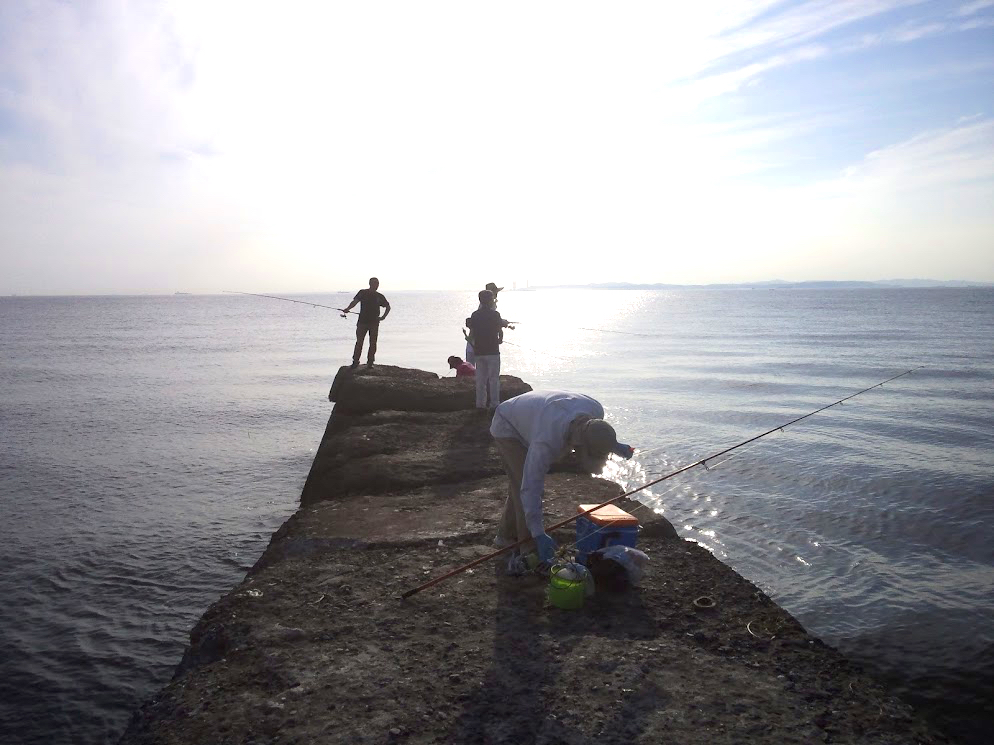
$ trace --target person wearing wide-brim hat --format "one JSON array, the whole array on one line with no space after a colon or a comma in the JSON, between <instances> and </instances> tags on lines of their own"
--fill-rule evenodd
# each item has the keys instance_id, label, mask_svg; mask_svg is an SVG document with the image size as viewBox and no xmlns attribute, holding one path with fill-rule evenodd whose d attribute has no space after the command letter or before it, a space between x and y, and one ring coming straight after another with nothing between
<instances>
[{"instance_id":1,"label":"person wearing wide-brim hat","mask_svg":"<svg viewBox=\"0 0 994 745\"><path fill-rule=\"evenodd\" d=\"M521 556L530 553L533 545L543 563L551 563L556 549L555 541L544 532L542 509L544 479L552 464L574 451L583 469L589 473L600 474L611 452L628 460L635 453L630 446L618 442L615 431L604 419L604 410L600 403L589 396L562 391L531 391L509 399L497 406L490 429L509 480L508 495L494 543L501 548L527 539L518 551ZM512 554L510 567L517 558Z\"/></svg>"},{"instance_id":2,"label":"person wearing wide-brim hat","mask_svg":"<svg viewBox=\"0 0 994 745\"><path fill-rule=\"evenodd\" d=\"M494 282L490 282L485 285L485 289L491 291L496 298L498 293L504 289L503 287L498 287Z\"/></svg>"}]
</instances>

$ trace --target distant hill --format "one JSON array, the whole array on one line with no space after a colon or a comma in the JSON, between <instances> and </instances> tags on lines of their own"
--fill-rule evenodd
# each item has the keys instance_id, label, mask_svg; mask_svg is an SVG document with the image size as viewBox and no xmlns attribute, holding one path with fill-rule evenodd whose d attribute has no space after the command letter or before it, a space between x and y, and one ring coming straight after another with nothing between
<instances>
[{"instance_id":1,"label":"distant hill","mask_svg":"<svg viewBox=\"0 0 994 745\"><path fill-rule=\"evenodd\" d=\"M550 289L815 289L924 288L987 288L994 287L994 282L974 282L962 280L892 279L873 281L843 281L823 280L792 282L781 280L770 280L748 283L700 284L669 284L663 283L643 284L623 282L611 282L574 285L532 286L527 290Z\"/></svg>"}]
</instances>

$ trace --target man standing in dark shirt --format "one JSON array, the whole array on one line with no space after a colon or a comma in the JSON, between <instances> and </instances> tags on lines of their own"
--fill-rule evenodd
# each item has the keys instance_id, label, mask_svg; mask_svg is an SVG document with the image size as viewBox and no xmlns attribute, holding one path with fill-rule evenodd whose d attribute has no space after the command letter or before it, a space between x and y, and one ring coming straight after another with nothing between
<instances>
[{"instance_id":1,"label":"man standing in dark shirt","mask_svg":"<svg viewBox=\"0 0 994 745\"><path fill-rule=\"evenodd\" d=\"M476 379L476 409L494 409L500 402L499 374L500 370L500 355L499 346L503 339L503 328L508 326L508 322L502 318L495 308L495 294L488 290L484 290L479 293L480 306L468 320L468 325L473 335L473 344L475 351Z\"/></svg>"},{"instance_id":2,"label":"man standing in dark shirt","mask_svg":"<svg viewBox=\"0 0 994 745\"><path fill-rule=\"evenodd\" d=\"M369 288L360 290L350 304L343 310L347 312L357 304L361 304L356 329L356 343L353 355L352 367L358 367L365 338L368 332L369 338L369 344L367 358L367 365L371 367L374 363L377 344L379 322L385 319L390 312L391 308L384 295L378 292L379 280L374 277L369 279ZM382 316L378 315L380 306L386 308Z\"/></svg>"}]
</instances>

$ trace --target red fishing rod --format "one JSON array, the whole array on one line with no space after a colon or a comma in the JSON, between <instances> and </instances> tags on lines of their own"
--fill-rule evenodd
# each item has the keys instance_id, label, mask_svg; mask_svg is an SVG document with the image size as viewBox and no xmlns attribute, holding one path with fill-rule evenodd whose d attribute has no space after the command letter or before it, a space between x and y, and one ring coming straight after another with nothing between
<instances>
[{"instance_id":1,"label":"red fishing rod","mask_svg":"<svg viewBox=\"0 0 994 745\"><path fill-rule=\"evenodd\" d=\"M603 507L614 503L699 466L708 469L707 462L717 458L783 429L862 394L923 368L925 366L918 366L810 412L692 463L580 513L552 525L544 530L547 534ZM403 593L400 598L405 599L424 590L507 552L532 540L527 538L502 548Z\"/></svg>"}]
</instances>

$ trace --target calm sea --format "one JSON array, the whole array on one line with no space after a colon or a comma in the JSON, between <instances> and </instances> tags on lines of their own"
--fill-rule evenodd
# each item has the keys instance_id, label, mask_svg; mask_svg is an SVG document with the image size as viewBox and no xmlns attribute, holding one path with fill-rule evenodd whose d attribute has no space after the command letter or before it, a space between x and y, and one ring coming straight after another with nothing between
<instances>
[{"instance_id":1,"label":"calm sea","mask_svg":"<svg viewBox=\"0 0 994 745\"><path fill-rule=\"evenodd\" d=\"M994 382L994 290L740 290L503 292L498 308L519 326L506 336L502 369L538 387L572 389L600 399L623 440L647 451L633 463L610 466L612 476L631 487L913 367L925 368L738 451L729 461L656 486L645 501L776 599L818 636L880 672L968 741L980 742L994 721ZM329 413L327 391L337 367L350 359L354 325L328 310L253 296L1 298L0 309L0 741L6 743L102 743L116 740L134 709L169 680L193 625L209 604L237 584L293 509ZM461 320L475 307L473 292L393 293L384 281L394 311L381 328L379 362L446 372L445 358L462 352ZM293 297L331 305L346 303L352 292Z\"/></svg>"}]
</instances>

